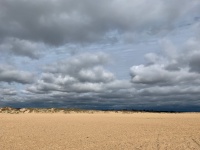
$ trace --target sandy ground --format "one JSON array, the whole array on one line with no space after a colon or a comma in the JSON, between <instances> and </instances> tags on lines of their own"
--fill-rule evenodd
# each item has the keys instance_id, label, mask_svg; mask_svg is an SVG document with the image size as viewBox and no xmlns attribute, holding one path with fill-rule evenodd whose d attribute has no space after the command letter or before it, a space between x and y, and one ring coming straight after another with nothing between
<instances>
[{"instance_id":1,"label":"sandy ground","mask_svg":"<svg viewBox=\"0 0 200 150\"><path fill-rule=\"evenodd\" d=\"M98 113L90 114L84 113L62 114L33 114L0 114L0 149L3 150L85 150L83 149L92 150L143 150L166 150L164 149L172 150L200 150L200 113L168 114L142 113L122 114L124 113Z\"/></svg>"}]
</instances>

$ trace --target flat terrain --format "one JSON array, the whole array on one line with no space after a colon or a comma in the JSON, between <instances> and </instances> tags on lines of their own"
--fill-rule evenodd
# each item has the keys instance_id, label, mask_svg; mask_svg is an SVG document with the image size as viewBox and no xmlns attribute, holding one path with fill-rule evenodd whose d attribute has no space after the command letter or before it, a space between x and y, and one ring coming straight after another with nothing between
<instances>
[{"instance_id":1,"label":"flat terrain","mask_svg":"<svg viewBox=\"0 0 200 150\"><path fill-rule=\"evenodd\" d=\"M85 150L141 150L196 150L200 150L200 113L183 113L179 114L151 113L126 113L118 112L120 113L108 112L107 113L101 112L92 113L94 114L84 113L72 113L68 114L56 113L52 114L48 113L44 114L37 113L17 114L0 114L0 149L3 150Z\"/></svg>"}]
</instances>

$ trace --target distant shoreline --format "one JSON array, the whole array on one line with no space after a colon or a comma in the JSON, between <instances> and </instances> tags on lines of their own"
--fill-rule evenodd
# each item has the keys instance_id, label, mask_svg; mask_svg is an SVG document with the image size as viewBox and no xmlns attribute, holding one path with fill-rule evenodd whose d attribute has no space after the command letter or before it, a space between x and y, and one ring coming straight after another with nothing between
<instances>
[{"instance_id":1,"label":"distant shoreline","mask_svg":"<svg viewBox=\"0 0 200 150\"><path fill-rule=\"evenodd\" d=\"M109 110L92 110L86 109L68 108L17 108L7 107L3 107L1 108L0 109L0 113L18 114L25 113L73 113L88 113L103 112L107 113L105 112L126 113L199 113L197 112L189 112L171 111L165 111L147 110L131 110L125 109L113 110L115 109Z\"/></svg>"}]
</instances>

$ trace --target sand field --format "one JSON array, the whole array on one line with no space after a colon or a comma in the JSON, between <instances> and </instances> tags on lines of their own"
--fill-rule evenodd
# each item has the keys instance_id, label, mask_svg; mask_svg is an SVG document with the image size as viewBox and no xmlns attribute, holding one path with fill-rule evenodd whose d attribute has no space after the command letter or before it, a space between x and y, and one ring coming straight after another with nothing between
<instances>
[{"instance_id":1,"label":"sand field","mask_svg":"<svg viewBox=\"0 0 200 150\"><path fill-rule=\"evenodd\" d=\"M99 112L94 114L84 113L74 113L66 114L58 113L52 114L48 113L42 114L38 113L18 114L0 114L0 150L85 150L159 150L200 150L200 113L182 113L178 114L156 113L129 113Z\"/></svg>"}]
</instances>

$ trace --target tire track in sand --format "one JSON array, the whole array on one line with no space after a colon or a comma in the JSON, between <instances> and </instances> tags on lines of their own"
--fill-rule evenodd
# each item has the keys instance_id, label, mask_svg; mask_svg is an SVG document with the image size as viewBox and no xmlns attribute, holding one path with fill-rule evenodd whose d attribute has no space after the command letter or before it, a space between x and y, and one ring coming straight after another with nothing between
<instances>
[{"instance_id":1,"label":"tire track in sand","mask_svg":"<svg viewBox=\"0 0 200 150\"><path fill-rule=\"evenodd\" d=\"M197 145L200 150L200 144L193 138L190 139L196 144L194 145Z\"/></svg>"},{"instance_id":2,"label":"tire track in sand","mask_svg":"<svg viewBox=\"0 0 200 150\"><path fill-rule=\"evenodd\" d=\"M160 134L158 134L156 141L157 150L160 150L160 141L159 143L160 139L159 138Z\"/></svg>"}]
</instances>

